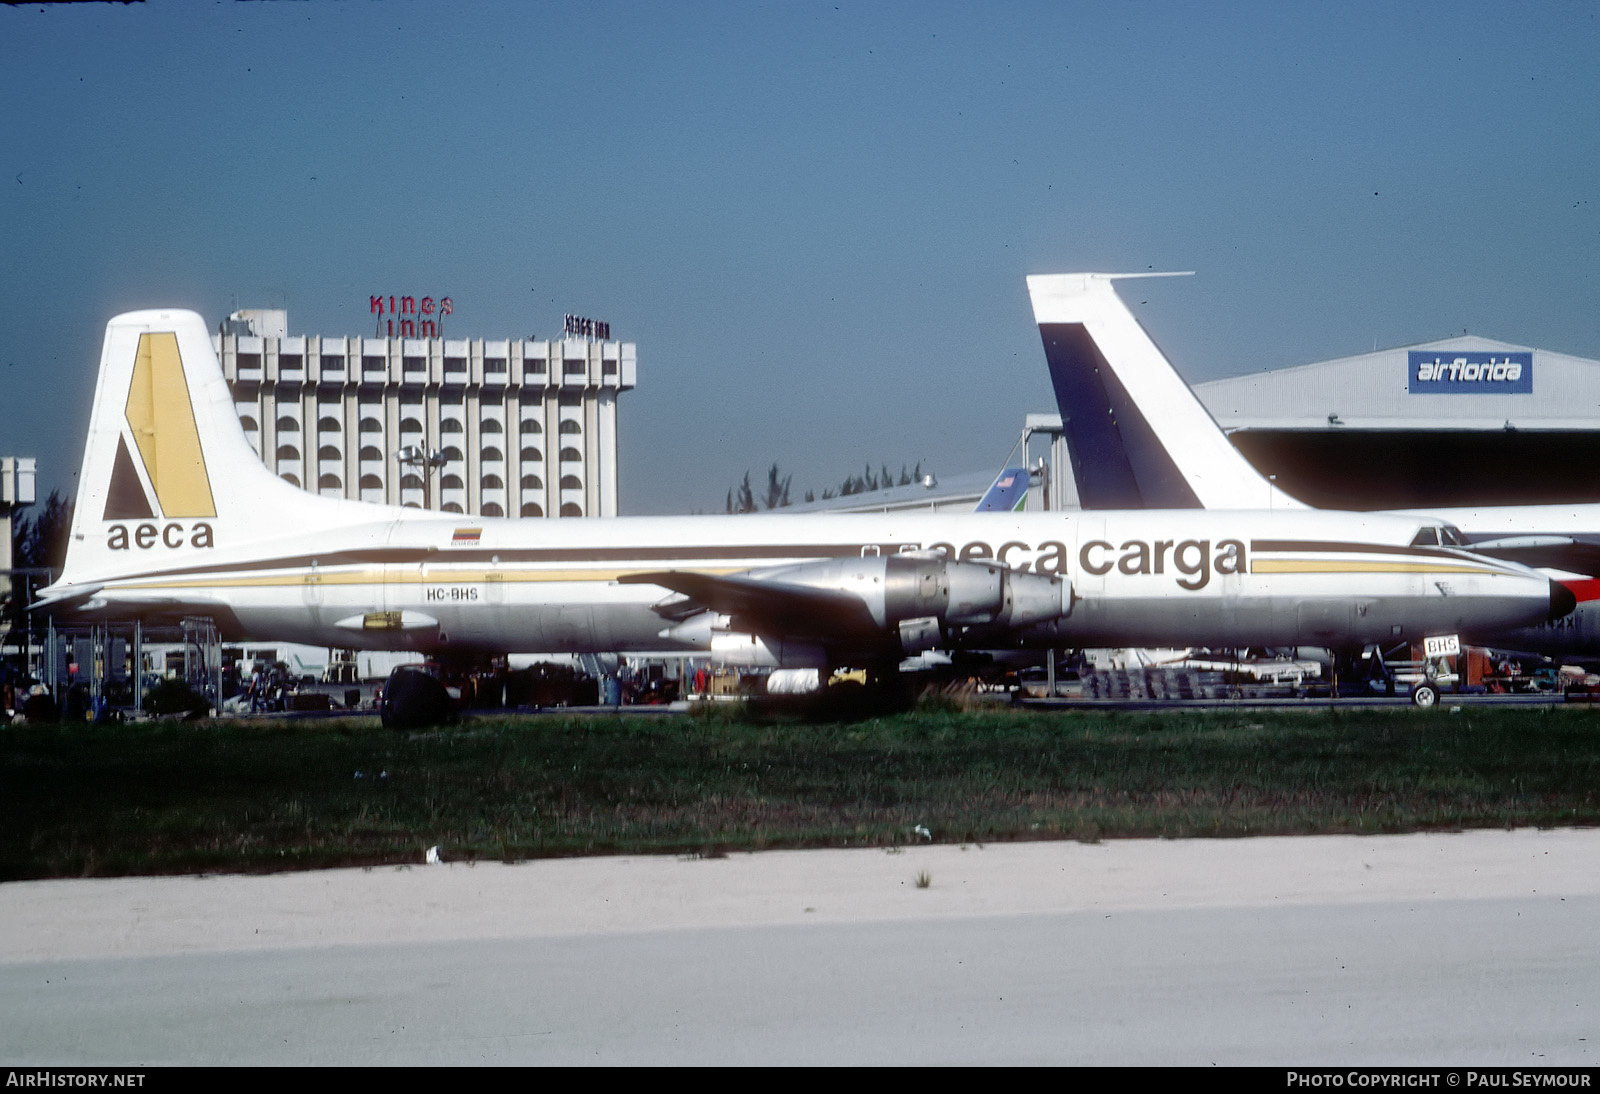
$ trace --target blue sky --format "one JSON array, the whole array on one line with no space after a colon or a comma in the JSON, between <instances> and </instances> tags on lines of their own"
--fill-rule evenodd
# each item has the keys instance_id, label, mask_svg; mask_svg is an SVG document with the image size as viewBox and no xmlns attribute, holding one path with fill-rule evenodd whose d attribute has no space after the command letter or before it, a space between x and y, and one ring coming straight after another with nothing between
<instances>
[{"instance_id":1,"label":"blue sky","mask_svg":"<svg viewBox=\"0 0 1600 1094\"><path fill-rule=\"evenodd\" d=\"M624 512L719 511L728 487L777 460L801 490L833 485L864 466L915 464L946 475L1000 466L1027 412L1055 409L1022 282L1026 273L1192 268L1197 278L1140 283L1129 303L1189 378L1198 380L1439 338L1463 331L1600 359L1600 7L1592 4L762 3L157 2L0 8L0 453L38 456L44 488L73 489L105 321L119 310L189 306L214 323L234 307L287 307L293 333L358 334L370 329L369 294L451 295L454 336L555 336L566 311L604 319L639 351L639 388L621 401Z\"/></svg>"}]
</instances>

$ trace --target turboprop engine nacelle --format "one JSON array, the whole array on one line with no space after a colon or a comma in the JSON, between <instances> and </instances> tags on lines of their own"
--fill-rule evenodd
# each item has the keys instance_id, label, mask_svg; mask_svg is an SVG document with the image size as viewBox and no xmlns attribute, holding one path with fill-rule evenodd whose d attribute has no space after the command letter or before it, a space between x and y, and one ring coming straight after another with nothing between
<instances>
[{"instance_id":1,"label":"turboprop engine nacelle","mask_svg":"<svg viewBox=\"0 0 1600 1094\"><path fill-rule=\"evenodd\" d=\"M919 552L825 560L753 572L751 576L759 580L847 592L859 596L878 626L891 631L907 621L933 619L946 628L976 625L1021 626L1060 618L1071 614L1073 598L1070 583L1056 575L1016 571L992 561L950 561L937 552Z\"/></svg>"},{"instance_id":2,"label":"turboprop engine nacelle","mask_svg":"<svg viewBox=\"0 0 1600 1094\"><path fill-rule=\"evenodd\" d=\"M1073 600L1070 583L1057 576L1013 571L995 562L947 560L934 551L835 559L750 571L744 577L748 587L768 583L775 589L804 589L846 594L859 599L880 637L858 634L854 641L877 645L892 644L904 655L954 645L964 628L979 627L987 632L1057 620L1071 613ZM661 636L706 649L732 664L804 666L825 663L824 651L815 641L791 641L777 635L753 635L740 630L737 620L708 609L662 631Z\"/></svg>"}]
</instances>

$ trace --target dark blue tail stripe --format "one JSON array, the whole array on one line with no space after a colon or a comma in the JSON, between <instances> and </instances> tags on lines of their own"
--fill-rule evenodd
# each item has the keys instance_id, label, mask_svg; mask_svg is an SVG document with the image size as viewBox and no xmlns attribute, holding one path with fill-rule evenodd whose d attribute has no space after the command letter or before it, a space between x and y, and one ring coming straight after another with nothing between
<instances>
[{"instance_id":1,"label":"dark blue tail stripe","mask_svg":"<svg viewBox=\"0 0 1600 1094\"><path fill-rule=\"evenodd\" d=\"M1084 509L1203 508L1150 425L1126 393L1083 323L1040 323L1041 336L1065 432L1080 504Z\"/></svg>"}]
</instances>

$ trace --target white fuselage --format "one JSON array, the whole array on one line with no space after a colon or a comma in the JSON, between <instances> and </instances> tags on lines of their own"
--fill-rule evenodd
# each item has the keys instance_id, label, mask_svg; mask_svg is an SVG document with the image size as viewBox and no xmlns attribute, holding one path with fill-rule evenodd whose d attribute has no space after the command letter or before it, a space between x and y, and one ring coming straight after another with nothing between
<instances>
[{"instance_id":1,"label":"white fuselage","mask_svg":"<svg viewBox=\"0 0 1600 1094\"><path fill-rule=\"evenodd\" d=\"M1418 521L1360 514L1200 511L1123 511L1032 514L887 514L530 520L422 517L327 528L315 535L230 545L220 530L206 549L166 546L160 533L119 551L89 552L102 561L102 573L69 572L51 592L92 591L81 607L117 617L211 615L229 637L263 637L328 646L482 652L707 651L705 642L663 638L669 622L653 608L675 595L654 584L618 584L623 575L665 571L731 575L819 559L858 559L933 548L957 562L993 560L1018 573L1053 574L1071 583L1070 615L998 634L979 626L965 631L971 642L984 645L1353 645L1432 633L1534 624L1550 615L1550 583L1532 571L1445 548L1410 548Z\"/></svg>"}]
</instances>

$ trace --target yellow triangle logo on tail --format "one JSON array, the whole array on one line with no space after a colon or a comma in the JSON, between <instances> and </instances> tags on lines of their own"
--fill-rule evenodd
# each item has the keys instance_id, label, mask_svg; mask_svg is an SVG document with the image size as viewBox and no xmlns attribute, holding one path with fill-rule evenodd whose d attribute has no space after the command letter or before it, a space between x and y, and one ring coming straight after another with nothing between
<instances>
[{"instance_id":1,"label":"yellow triangle logo on tail","mask_svg":"<svg viewBox=\"0 0 1600 1094\"><path fill-rule=\"evenodd\" d=\"M141 334L124 414L162 515L174 518L216 517L215 505L175 333L160 332Z\"/></svg>"}]
</instances>

